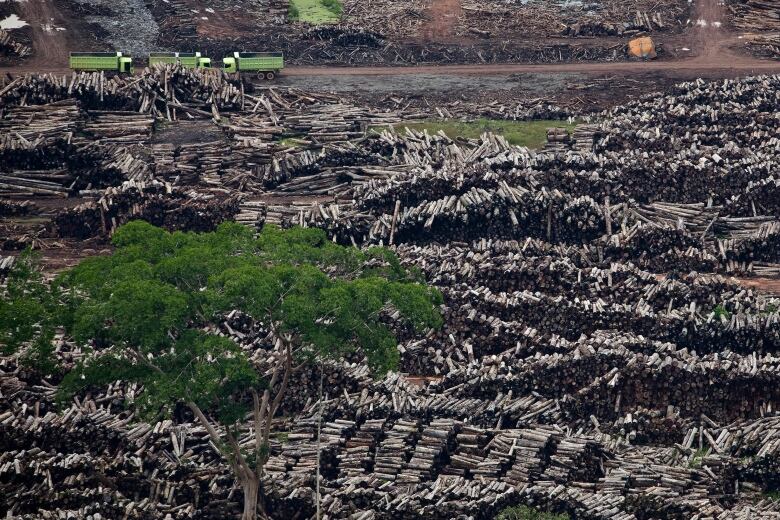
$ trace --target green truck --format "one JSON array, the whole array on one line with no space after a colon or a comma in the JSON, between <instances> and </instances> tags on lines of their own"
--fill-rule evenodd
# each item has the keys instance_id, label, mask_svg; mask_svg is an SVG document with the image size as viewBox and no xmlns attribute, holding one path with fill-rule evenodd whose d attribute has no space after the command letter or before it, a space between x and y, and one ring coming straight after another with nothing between
<instances>
[{"instance_id":1,"label":"green truck","mask_svg":"<svg viewBox=\"0 0 780 520\"><path fill-rule=\"evenodd\" d=\"M273 52L234 52L232 56L224 57L223 62L224 70L229 73L242 72L249 72L256 73L259 78L270 80L274 78L284 67L283 53Z\"/></svg>"},{"instance_id":2,"label":"green truck","mask_svg":"<svg viewBox=\"0 0 780 520\"><path fill-rule=\"evenodd\" d=\"M121 52L107 52L103 53L81 52L70 52L69 65L72 70L77 71L111 71L121 73L133 73L134 69L131 55L125 55Z\"/></svg>"},{"instance_id":3,"label":"green truck","mask_svg":"<svg viewBox=\"0 0 780 520\"><path fill-rule=\"evenodd\" d=\"M211 68L211 58L203 57L200 52L191 52L187 53L173 52L158 52L156 53L150 53L148 61L149 67L153 66L160 63L167 64L174 64L179 63L186 68Z\"/></svg>"}]
</instances>

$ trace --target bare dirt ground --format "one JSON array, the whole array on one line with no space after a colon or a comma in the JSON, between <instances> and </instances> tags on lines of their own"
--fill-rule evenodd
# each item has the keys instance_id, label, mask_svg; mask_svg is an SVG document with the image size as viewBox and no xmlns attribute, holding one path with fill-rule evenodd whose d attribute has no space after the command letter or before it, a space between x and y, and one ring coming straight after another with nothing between
<instances>
[{"instance_id":1,"label":"bare dirt ground","mask_svg":"<svg viewBox=\"0 0 780 520\"><path fill-rule=\"evenodd\" d=\"M780 279L770 278L734 278L738 283L744 287L752 288L762 292L776 295L780 295Z\"/></svg>"},{"instance_id":2,"label":"bare dirt ground","mask_svg":"<svg viewBox=\"0 0 780 520\"><path fill-rule=\"evenodd\" d=\"M447 41L452 40L455 34L455 28L462 11L460 0L432 0L431 6L427 9L426 14L428 20L424 25L422 29L422 36L424 40L431 41Z\"/></svg>"},{"instance_id":3,"label":"bare dirt ground","mask_svg":"<svg viewBox=\"0 0 780 520\"><path fill-rule=\"evenodd\" d=\"M32 34L34 55L32 59L25 63L26 66L35 67L44 67L49 66L53 63L67 63L68 47L67 27L71 25L50 0L36 0L32 1L19 2L19 7L22 13L22 18L30 24ZM67 30L58 30L62 28Z\"/></svg>"}]
</instances>

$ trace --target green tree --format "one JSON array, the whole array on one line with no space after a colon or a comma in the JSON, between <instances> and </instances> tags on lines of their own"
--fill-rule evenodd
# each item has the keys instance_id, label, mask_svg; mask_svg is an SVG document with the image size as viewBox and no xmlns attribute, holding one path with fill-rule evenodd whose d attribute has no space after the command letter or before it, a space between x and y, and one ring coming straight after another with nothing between
<instances>
[{"instance_id":1,"label":"green tree","mask_svg":"<svg viewBox=\"0 0 780 520\"><path fill-rule=\"evenodd\" d=\"M390 313L399 315L419 331L441 325L440 294L417 281L389 250L378 248L362 251L332 244L321 230L296 228L284 231L268 225L256 239L246 227L226 223L213 233L170 233L140 221L119 228L112 239L116 250L109 256L89 258L57 279L50 291L30 296L34 302L56 298L63 311L56 314L73 338L91 349L90 353L59 385L64 400L87 387L119 380L142 383L144 390L134 405L150 416L169 414L177 404L186 404L230 466L244 493L244 519L255 519L258 509L265 516L260 485L267 458L272 419L278 414L295 369L314 359L337 358L359 350L375 373L381 374L397 366L398 356L393 329L387 324ZM224 314L235 309L246 313L273 335L276 351L266 357L271 376L265 380L240 346L212 332ZM23 320L9 336L8 349L35 339L29 320ZM254 451L240 449L240 427L247 422L254 435ZM10 305L27 305L23 299Z\"/></svg>"},{"instance_id":2,"label":"green tree","mask_svg":"<svg viewBox=\"0 0 780 520\"><path fill-rule=\"evenodd\" d=\"M38 264L38 256L30 250L25 250L16 260L13 268L6 278L4 286L0 287L0 353L9 354L21 351L23 359L27 365L47 374L53 372L56 368L52 362L53 342L59 320L57 297L45 282Z\"/></svg>"}]
</instances>

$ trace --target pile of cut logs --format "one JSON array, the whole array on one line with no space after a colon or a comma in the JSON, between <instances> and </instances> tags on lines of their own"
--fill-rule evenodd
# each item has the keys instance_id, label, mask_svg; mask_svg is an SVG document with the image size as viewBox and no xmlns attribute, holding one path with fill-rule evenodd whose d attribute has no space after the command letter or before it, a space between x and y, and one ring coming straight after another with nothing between
<instances>
[{"instance_id":1,"label":"pile of cut logs","mask_svg":"<svg viewBox=\"0 0 780 520\"><path fill-rule=\"evenodd\" d=\"M32 54L32 49L28 46L21 43L15 40L7 30L0 29L0 57L10 56L16 58L22 59L27 57Z\"/></svg>"},{"instance_id":2,"label":"pile of cut logs","mask_svg":"<svg viewBox=\"0 0 780 520\"><path fill-rule=\"evenodd\" d=\"M133 219L143 219L155 225L172 230L212 231L222 222L231 219L238 213L239 203L236 197L217 192L212 193L181 190L155 180L148 182L128 180L120 186L106 189L98 200L84 203L58 213L52 223L59 236L82 239L99 236L110 236L117 227Z\"/></svg>"}]
</instances>

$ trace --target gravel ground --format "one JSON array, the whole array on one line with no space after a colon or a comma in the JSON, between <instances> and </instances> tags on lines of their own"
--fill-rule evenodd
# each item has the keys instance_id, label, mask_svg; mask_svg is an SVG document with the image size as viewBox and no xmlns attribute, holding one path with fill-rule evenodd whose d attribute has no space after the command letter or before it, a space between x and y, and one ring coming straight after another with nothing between
<instances>
[{"instance_id":1,"label":"gravel ground","mask_svg":"<svg viewBox=\"0 0 780 520\"><path fill-rule=\"evenodd\" d=\"M520 89L539 95L564 88L566 84L579 81L584 76L576 73L568 74L531 74L495 76L466 75L462 76L438 74L390 75L380 77L355 75L351 76L286 76L283 71L277 81L279 84L320 91L349 92L362 92L369 91L379 93L403 92L407 94L423 94L436 91L494 91Z\"/></svg>"},{"instance_id":2,"label":"gravel ground","mask_svg":"<svg viewBox=\"0 0 780 520\"><path fill-rule=\"evenodd\" d=\"M134 56L144 56L152 51L159 50L155 43L159 33L159 28L150 12L146 7L143 0L84 0L79 3L107 8L114 12L113 16L86 16L86 21L100 25L110 34L108 41L116 50L130 53Z\"/></svg>"}]
</instances>

